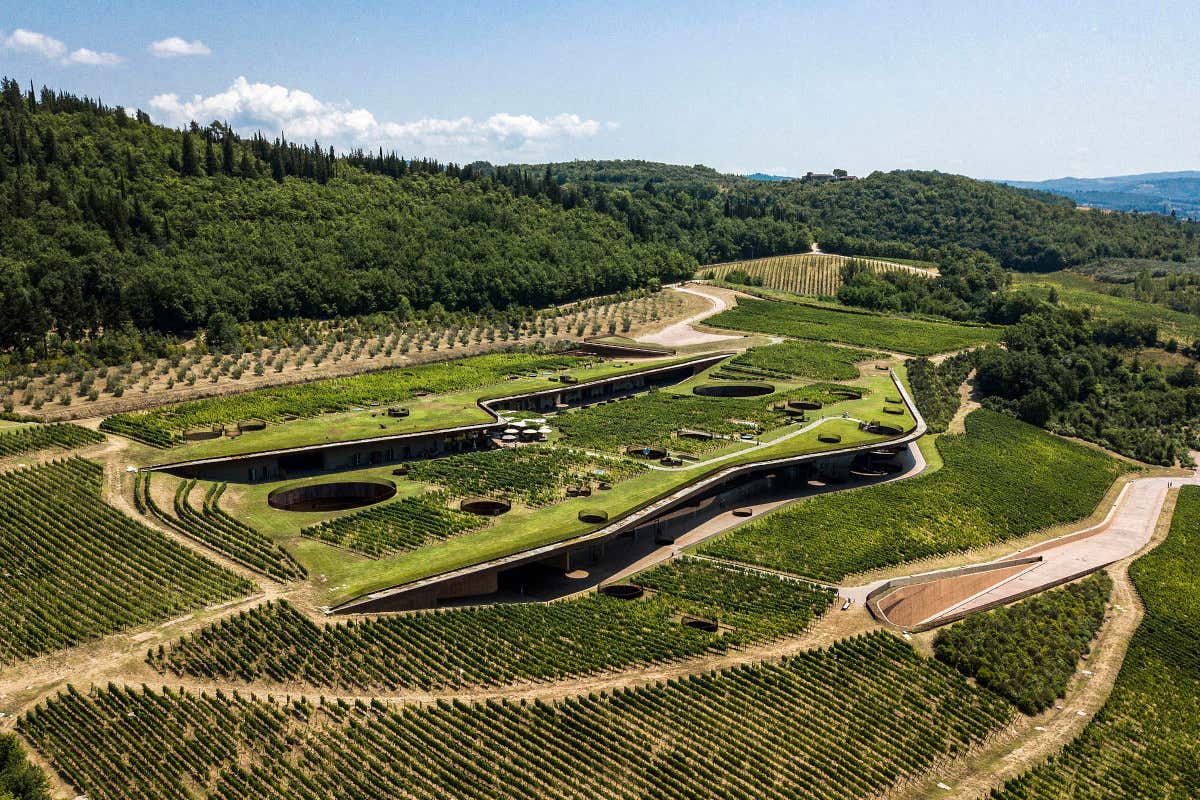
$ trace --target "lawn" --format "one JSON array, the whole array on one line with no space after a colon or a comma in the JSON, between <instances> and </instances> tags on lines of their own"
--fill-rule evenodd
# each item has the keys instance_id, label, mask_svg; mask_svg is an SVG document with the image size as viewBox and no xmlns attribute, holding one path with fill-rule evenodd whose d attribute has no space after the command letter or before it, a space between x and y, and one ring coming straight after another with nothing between
<instances>
[{"instance_id":1,"label":"lawn","mask_svg":"<svg viewBox=\"0 0 1200 800\"><path fill-rule=\"evenodd\" d=\"M712 327L765 333L819 341L829 341L916 355L930 355L997 341L1003 336L1003 328L974 326L890 316L826 305L739 298L737 306L706 320L705 324Z\"/></svg>"}]
</instances>

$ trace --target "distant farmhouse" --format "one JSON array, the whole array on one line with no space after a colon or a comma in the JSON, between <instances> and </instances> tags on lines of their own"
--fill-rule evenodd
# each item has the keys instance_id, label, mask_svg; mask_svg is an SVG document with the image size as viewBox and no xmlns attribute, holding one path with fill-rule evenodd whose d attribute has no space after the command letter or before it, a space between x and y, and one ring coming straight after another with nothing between
<instances>
[{"instance_id":1,"label":"distant farmhouse","mask_svg":"<svg viewBox=\"0 0 1200 800\"><path fill-rule=\"evenodd\" d=\"M800 178L802 183L815 183L820 184L832 182L849 181L857 180L856 176L849 175L845 170L840 169L836 169L831 173L815 173L810 171Z\"/></svg>"}]
</instances>

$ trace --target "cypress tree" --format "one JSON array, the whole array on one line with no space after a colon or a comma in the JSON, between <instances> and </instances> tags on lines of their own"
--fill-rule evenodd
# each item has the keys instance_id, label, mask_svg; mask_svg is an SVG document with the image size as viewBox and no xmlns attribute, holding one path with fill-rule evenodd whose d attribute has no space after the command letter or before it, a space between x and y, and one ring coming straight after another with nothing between
<instances>
[{"instance_id":1,"label":"cypress tree","mask_svg":"<svg viewBox=\"0 0 1200 800\"><path fill-rule=\"evenodd\" d=\"M212 139L209 135L206 139L205 166L206 174L211 177L217 173L218 169Z\"/></svg>"},{"instance_id":2,"label":"cypress tree","mask_svg":"<svg viewBox=\"0 0 1200 800\"><path fill-rule=\"evenodd\" d=\"M186 177L194 176L198 174L198 167L194 147L194 143L190 132L184 131L182 137L181 174Z\"/></svg>"},{"instance_id":3,"label":"cypress tree","mask_svg":"<svg viewBox=\"0 0 1200 800\"><path fill-rule=\"evenodd\" d=\"M232 132L227 130L222 142L222 168L225 174L232 176L234 171L234 161L235 157Z\"/></svg>"}]
</instances>

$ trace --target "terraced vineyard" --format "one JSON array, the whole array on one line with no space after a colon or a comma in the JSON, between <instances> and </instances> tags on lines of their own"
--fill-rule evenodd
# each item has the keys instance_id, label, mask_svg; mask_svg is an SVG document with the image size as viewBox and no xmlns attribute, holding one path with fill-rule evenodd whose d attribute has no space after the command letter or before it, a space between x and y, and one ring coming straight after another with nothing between
<instances>
[{"instance_id":1,"label":"terraced vineyard","mask_svg":"<svg viewBox=\"0 0 1200 800\"><path fill-rule=\"evenodd\" d=\"M409 497L303 528L301 532L304 536L375 557L394 554L415 549L430 542L444 539L486 526L486 519L478 515L451 509L446 506L448 496L444 493L432 493L421 497Z\"/></svg>"},{"instance_id":2,"label":"terraced vineyard","mask_svg":"<svg viewBox=\"0 0 1200 800\"><path fill-rule=\"evenodd\" d=\"M700 453L722 446L721 440L699 440L671 435L681 429L700 430L729 437L763 428L777 427L788 419L787 415L772 406L786 399L810 399L829 404L846 398L835 393L847 387L828 384L814 384L802 388L761 398L722 398L677 394L665 391L654 391L614 403L583 409L558 416L556 422L567 444L581 448L623 452L630 445L657 446L690 453Z\"/></svg>"},{"instance_id":3,"label":"terraced vineyard","mask_svg":"<svg viewBox=\"0 0 1200 800\"><path fill-rule=\"evenodd\" d=\"M0 628L0 666L58 650L137 625L168 618L206 605L245 595L255 590L251 583L219 567L100 501L102 470L98 465L76 457L60 462L0 474Z\"/></svg>"},{"instance_id":4,"label":"terraced vineyard","mask_svg":"<svg viewBox=\"0 0 1200 800\"><path fill-rule=\"evenodd\" d=\"M211 484L205 493L202 511L197 511L189 500L197 482L193 479L179 482L174 498L173 515L164 513L155 501L150 491L152 472L140 472L135 477L134 493L136 506L141 513L150 513L181 533L249 568L282 582L301 579L308 573L285 551L260 532L239 521L220 509L218 501L228 486L224 483Z\"/></svg>"},{"instance_id":5,"label":"terraced vineyard","mask_svg":"<svg viewBox=\"0 0 1200 800\"><path fill-rule=\"evenodd\" d=\"M1002 329L880 315L858 310L801 303L769 301L740 297L737 306L705 320L707 326L765 333L818 341L829 341L916 355L931 355L996 341L1002 337Z\"/></svg>"},{"instance_id":6,"label":"terraced vineyard","mask_svg":"<svg viewBox=\"0 0 1200 800\"><path fill-rule=\"evenodd\" d=\"M935 654L941 660L1011 701L1029 715L1046 709L1064 695L1068 682L1103 622L1113 581L1105 572L1099 572L1083 581L1027 599L1014 605L975 615L939 632L934 643Z\"/></svg>"},{"instance_id":7,"label":"terraced vineyard","mask_svg":"<svg viewBox=\"0 0 1200 800\"><path fill-rule=\"evenodd\" d=\"M556 703L446 702L418 708L358 703L267 702L243 696L111 687L66 691L21 719L20 728L76 788L94 800L135 796L149 800L200 795L217 798L373 798L385 797L525 798L536 797L619 798L661 797L818 798L878 797L901 781L924 774L936 761L978 744L1009 721L1013 710L993 694L972 687L952 669L921 657L891 634L876 633L776 663L742 667L642 687L569 698Z\"/></svg>"},{"instance_id":8,"label":"terraced vineyard","mask_svg":"<svg viewBox=\"0 0 1200 800\"><path fill-rule=\"evenodd\" d=\"M817 254L805 253L740 261L702 267L697 274L701 277L707 277L711 274L714 279L723 280L731 271L741 271L753 278L760 279L764 287L800 295L833 297L842 283L842 269L852 261L864 264L876 272L904 271L919 274L928 274L928 270L885 260L829 254Z\"/></svg>"},{"instance_id":9,"label":"terraced vineyard","mask_svg":"<svg viewBox=\"0 0 1200 800\"><path fill-rule=\"evenodd\" d=\"M623 600L596 594L549 604L512 604L441 611L318 626L285 602L264 604L186 637L168 649L151 651L147 659L158 669L180 675L246 681L297 682L326 687L361 690L504 684L519 680L547 680L643 664L660 663L802 632L829 607L834 593L814 585L730 569L707 562L683 559L639 574L632 582L655 590L642 600ZM720 623L722 629L715 634L679 624L681 614Z\"/></svg>"},{"instance_id":10,"label":"terraced vineyard","mask_svg":"<svg viewBox=\"0 0 1200 800\"><path fill-rule=\"evenodd\" d=\"M481 387L500 382L514 375L581 365L589 360L572 356L508 353L481 356L293 386L276 387L227 396L181 403L149 411L114 415L101 422L101 429L128 436L156 446L167 446L180 441L185 430L233 424L243 420L279 421L287 417L312 417L327 411L348 410L355 407L400 402L422 393L444 393Z\"/></svg>"},{"instance_id":11,"label":"terraced vineyard","mask_svg":"<svg viewBox=\"0 0 1200 800\"><path fill-rule=\"evenodd\" d=\"M1109 699L1077 739L1055 757L991 794L994 800L1065 800L1072 798L1106 800L1200 797L1200 630L1200 562L1195 555L1200 544L1200 488L1184 487L1180 492L1167 540L1132 564L1130 574L1145 607L1145 617L1133 637Z\"/></svg>"},{"instance_id":12,"label":"terraced vineyard","mask_svg":"<svg viewBox=\"0 0 1200 800\"><path fill-rule=\"evenodd\" d=\"M724 363L713 375L720 378L763 380L779 379L848 380L859 377L858 363L872 359L885 358L883 354L859 349L833 346L816 342L785 341L777 344L752 348Z\"/></svg>"},{"instance_id":13,"label":"terraced vineyard","mask_svg":"<svg viewBox=\"0 0 1200 800\"><path fill-rule=\"evenodd\" d=\"M458 496L472 495L505 496L534 507L542 506L562 500L568 488L575 486L590 486L599 481L614 483L637 474L645 469L643 465L626 459L594 456L559 447L530 446L458 454L444 458L413 462L409 469L409 476L414 479L439 486Z\"/></svg>"},{"instance_id":14,"label":"terraced vineyard","mask_svg":"<svg viewBox=\"0 0 1200 800\"><path fill-rule=\"evenodd\" d=\"M718 557L761 565L830 582L840 581L847 575L996 543L1049 526L1081 518L1092 512L1116 477L1126 469L1120 462L1096 450L1065 441L1006 416L980 409L967 416L965 434L942 436L936 443L945 463L943 469L911 479L812 498L734 530L701 546L699 551Z\"/></svg>"},{"instance_id":15,"label":"terraced vineyard","mask_svg":"<svg viewBox=\"0 0 1200 800\"><path fill-rule=\"evenodd\" d=\"M47 425L31 425L6 431L0 430L0 457L4 457L53 448L72 449L105 441L103 434L69 423L58 423Z\"/></svg>"}]
</instances>

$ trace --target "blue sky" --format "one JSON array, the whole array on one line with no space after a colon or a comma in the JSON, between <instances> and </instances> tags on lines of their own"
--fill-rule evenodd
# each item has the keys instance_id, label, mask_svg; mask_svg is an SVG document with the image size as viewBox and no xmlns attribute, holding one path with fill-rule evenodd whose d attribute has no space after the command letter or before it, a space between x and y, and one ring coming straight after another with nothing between
<instances>
[{"instance_id":1,"label":"blue sky","mask_svg":"<svg viewBox=\"0 0 1200 800\"><path fill-rule=\"evenodd\" d=\"M461 162L483 157L497 162L623 157L710 165L726 171L793 174L843 167L861 175L877 169L929 168L981 177L1028 179L1200 168L1200 3L1031 2L659 3L606 2L440 3L106 2L29 3L0 0L0 73L146 110L166 124L226 118L240 128L334 143L340 147L375 146Z\"/></svg>"}]
</instances>

